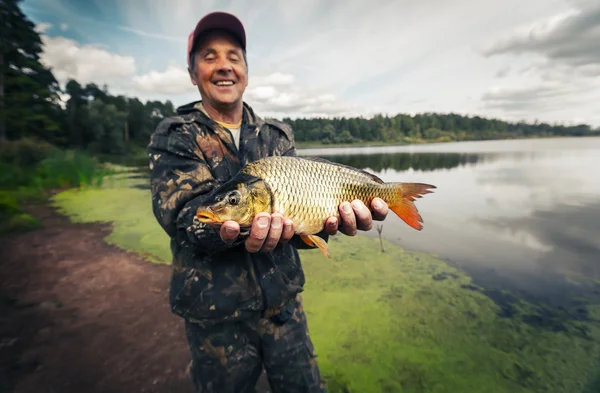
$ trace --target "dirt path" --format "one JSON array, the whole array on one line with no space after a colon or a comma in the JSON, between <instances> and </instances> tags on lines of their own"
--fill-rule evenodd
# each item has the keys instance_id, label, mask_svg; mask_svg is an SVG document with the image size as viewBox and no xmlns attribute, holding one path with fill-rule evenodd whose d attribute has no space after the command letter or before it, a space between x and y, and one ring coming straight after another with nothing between
<instances>
[{"instance_id":1,"label":"dirt path","mask_svg":"<svg viewBox=\"0 0 600 393\"><path fill-rule=\"evenodd\" d=\"M0 243L0 392L28 393L135 392L163 392L192 393L193 389L187 370L190 359L182 320L170 313L168 302L169 267L150 264L136 255L108 245L102 239L111 231L108 225L73 224L47 206L32 206L29 211L43 222L44 228L29 233L2 237ZM263 374L256 391L264 393L269 391Z\"/></svg>"}]
</instances>

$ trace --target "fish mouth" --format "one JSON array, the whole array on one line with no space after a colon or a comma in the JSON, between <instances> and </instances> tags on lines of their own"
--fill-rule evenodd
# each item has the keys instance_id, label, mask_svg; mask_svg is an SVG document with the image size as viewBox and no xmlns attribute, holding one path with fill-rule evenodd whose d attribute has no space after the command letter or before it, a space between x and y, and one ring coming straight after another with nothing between
<instances>
[{"instance_id":1,"label":"fish mouth","mask_svg":"<svg viewBox=\"0 0 600 393\"><path fill-rule=\"evenodd\" d=\"M216 215L209 209L200 209L196 212L196 216L201 223L212 225L222 223L222 220L219 219L217 215Z\"/></svg>"}]
</instances>

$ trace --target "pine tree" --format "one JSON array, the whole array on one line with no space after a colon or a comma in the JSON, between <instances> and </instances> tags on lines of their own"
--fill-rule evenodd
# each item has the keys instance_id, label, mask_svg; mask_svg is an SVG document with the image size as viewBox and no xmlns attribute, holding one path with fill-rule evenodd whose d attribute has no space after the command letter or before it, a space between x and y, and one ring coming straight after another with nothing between
<instances>
[{"instance_id":1,"label":"pine tree","mask_svg":"<svg viewBox=\"0 0 600 393\"><path fill-rule=\"evenodd\" d=\"M38 137L50 141L57 142L59 138L58 130L62 112L60 107L58 94L60 87L52 72L40 62L40 54L42 50L42 44L40 36L35 29L35 25L24 15L19 6L20 0L0 0L0 140L13 139L28 136Z\"/></svg>"}]
</instances>

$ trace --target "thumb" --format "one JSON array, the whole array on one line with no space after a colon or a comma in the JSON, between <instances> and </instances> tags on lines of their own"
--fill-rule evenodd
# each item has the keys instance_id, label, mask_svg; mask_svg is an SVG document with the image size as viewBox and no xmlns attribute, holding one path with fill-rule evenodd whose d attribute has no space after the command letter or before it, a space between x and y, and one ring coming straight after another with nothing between
<instances>
[{"instance_id":1,"label":"thumb","mask_svg":"<svg viewBox=\"0 0 600 393\"><path fill-rule=\"evenodd\" d=\"M222 240L227 243L232 243L238 237L240 233L240 229L239 224L234 221L225 221L222 225L220 231L220 235Z\"/></svg>"}]
</instances>

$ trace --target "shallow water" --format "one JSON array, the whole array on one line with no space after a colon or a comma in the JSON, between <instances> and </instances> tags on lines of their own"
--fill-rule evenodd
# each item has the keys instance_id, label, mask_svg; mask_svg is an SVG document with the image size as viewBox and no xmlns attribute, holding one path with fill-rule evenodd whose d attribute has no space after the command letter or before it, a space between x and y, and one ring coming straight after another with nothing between
<instances>
[{"instance_id":1,"label":"shallow water","mask_svg":"<svg viewBox=\"0 0 600 393\"><path fill-rule=\"evenodd\" d=\"M556 305L570 306L581 302L577 297L597 297L600 277L600 138L545 139L471 142L402 146L302 149L298 155L317 156L370 171L386 181L421 182L436 185L436 191L417 201L417 206L424 220L424 230L415 231L391 213L384 223L382 236L407 249L434 253L469 273L476 282L489 290L506 289ZM368 235L379 236L374 228Z\"/></svg>"}]
</instances>

